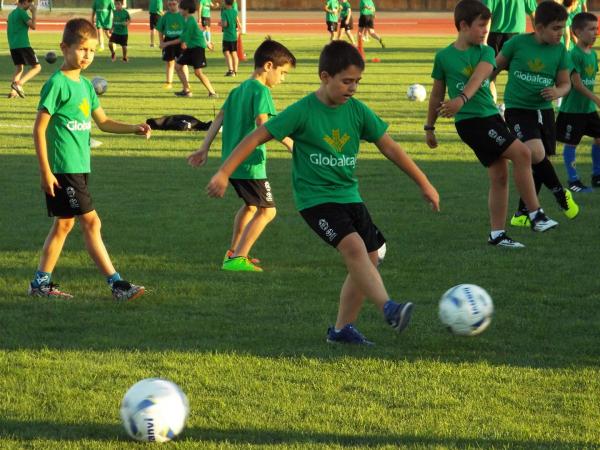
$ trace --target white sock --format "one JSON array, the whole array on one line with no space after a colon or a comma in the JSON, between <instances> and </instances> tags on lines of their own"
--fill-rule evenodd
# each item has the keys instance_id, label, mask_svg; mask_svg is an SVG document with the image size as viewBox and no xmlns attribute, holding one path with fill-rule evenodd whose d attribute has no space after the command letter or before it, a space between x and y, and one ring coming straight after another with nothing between
<instances>
[{"instance_id":1,"label":"white sock","mask_svg":"<svg viewBox=\"0 0 600 450\"><path fill-rule=\"evenodd\" d=\"M495 239L504 233L505 233L505 230L492 230L490 233L490 237L493 239Z\"/></svg>"},{"instance_id":2,"label":"white sock","mask_svg":"<svg viewBox=\"0 0 600 450\"><path fill-rule=\"evenodd\" d=\"M544 212L542 208L539 208L533 212L529 212L528 215L529 219L532 220L534 219L538 212L538 211L542 213Z\"/></svg>"}]
</instances>

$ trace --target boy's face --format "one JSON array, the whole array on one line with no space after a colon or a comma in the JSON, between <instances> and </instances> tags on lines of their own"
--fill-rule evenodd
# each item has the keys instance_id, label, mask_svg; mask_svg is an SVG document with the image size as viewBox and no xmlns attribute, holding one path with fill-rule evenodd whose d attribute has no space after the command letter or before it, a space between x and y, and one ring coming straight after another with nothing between
<instances>
[{"instance_id":1,"label":"boy's face","mask_svg":"<svg viewBox=\"0 0 600 450\"><path fill-rule=\"evenodd\" d=\"M97 43L97 39L93 38L83 40L79 43L68 45L64 43L61 43L61 47L64 57L64 67L71 70L77 69L84 70L91 65L94 58Z\"/></svg>"},{"instance_id":2,"label":"boy's face","mask_svg":"<svg viewBox=\"0 0 600 450\"><path fill-rule=\"evenodd\" d=\"M566 21L552 21L548 25L536 24L535 27L535 33L541 40L544 43L552 45L560 43L565 31L565 27Z\"/></svg>"},{"instance_id":3,"label":"boy's face","mask_svg":"<svg viewBox=\"0 0 600 450\"><path fill-rule=\"evenodd\" d=\"M176 0L169 0L167 4L168 8L170 12L177 12L178 10L178 1Z\"/></svg>"},{"instance_id":4,"label":"boy's face","mask_svg":"<svg viewBox=\"0 0 600 450\"><path fill-rule=\"evenodd\" d=\"M179 8L179 10L180 14L184 17L188 17L190 14L188 10L186 9Z\"/></svg>"},{"instance_id":5,"label":"boy's face","mask_svg":"<svg viewBox=\"0 0 600 450\"><path fill-rule=\"evenodd\" d=\"M115 2L115 9L121 11L123 7L123 3L121 2Z\"/></svg>"},{"instance_id":6,"label":"boy's face","mask_svg":"<svg viewBox=\"0 0 600 450\"><path fill-rule=\"evenodd\" d=\"M593 21L585 22L585 26L581 30L577 30L576 34L578 38L578 43L579 41L583 44L587 46L591 46L595 43L598 31L598 22Z\"/></svg>"},{"instance_id":7,"label":"boy's face","mask_svg":"<svg viewBox=\"0 0 600 450\"><path fill-rule=\"evenodd\" d=\"M291 69L291 64L287 63L282 66L275 67L271 61L266 62L264 68L266 73L266 77L265 84L270 88L271 88L281 83L285 80L285 77Z\"/></svg>"},{"instance_id":8,"label":"boy's face","mask_svg":"<svg viewBox=\"0 0 600 450\"><path fill-rule=\"evenodd\" d=\"M472 25L467 25L466 22L461 22L461 33L465 33L468 43L474 45L478 45L482 44L486 41L489 30L490 20L479 17L470 24Z\"/></svg>"},{"instance_id":9,"label":"boy's face","mask_svg":"<svg viewBox=\"0 0 600 450\"><path fill-rule=\"evenodd\" d=\"M21 5L24 10L28 10L33 2L33 0L25 0Z\"/></svg>"},{"instance_id":10,"label":"boy's face","mask_svg":"<svg viewBox=\"0 0 600 450\"><path fill-rule=\"evenodd\" d=\"M320 75L322 86L325 90L325 93L331 105L341 105L346 103L355 93L357 91L358 85L362 77L362 71L360 67L352 65L333 76L324 71Z\"/></svg>"}]
</instances>

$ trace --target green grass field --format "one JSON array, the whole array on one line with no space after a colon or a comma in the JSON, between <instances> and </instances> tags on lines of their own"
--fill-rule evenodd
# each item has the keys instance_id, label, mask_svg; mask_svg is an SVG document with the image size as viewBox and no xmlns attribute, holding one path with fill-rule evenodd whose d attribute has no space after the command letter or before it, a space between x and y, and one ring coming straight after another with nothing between
<instances>
[{"instance_id":1,"label":"green grass field","mask_svg":"<svg viewBox=\"0 0 600 450\"><path fill-rule=\"evenodd\" d=\"M392 333L372 306L366 304L357 327L378 344L373 348L331 347L324 342L327 327L335 318L338 294L345 272L340 256L314 236L292 206L289 156L279 144L270 145L269 174L278 203L278 215L253 250L264 261L264 274L233 274L220 272L220 262L229 242L232 217L240 204L231 187L223 200L208 199L203 190L218 165L220 141L216 141L207 167L196 170L186 165L185 156L199 145L205 133L155 132L150 140L92 132L104 145L93 151L91 191L103 224L103 235L117 269L127 278L147 286L148 294L132 304L114 303L105 282L87 255L78 228L72 232L53 277L76 298L60 302L28 298L25 293L51 222L46 216L31 133L40 87L54 68L43 62L43 73L26 87L28 98L0 101L0 448L65 449L139 448L122 429L117 409L124 392L140 378L159 376L178 382L190 399L191 412L187 427L173 448L572 448L600 448L600 317L598 287L599 193L576 196L582 211L577 219L568 223L546 189L541 196L548 215L561 221L558 229L543 235L517 229L509 233L528 247L520 252L488 247L487 176L470 150L460 142L450 121L439 121L440 149L428 150L421 131L427 105L405 100L406 87L417 81L429 88L433 52L450 42L450 38L389 38L386 51L367 46L367 55L383 61L368 65L358 95L389 123L391 133L427 173L441 194L441 213L431 212L414 185L370 145L365 145L357 170L362 193L373 217L388 239L388 255L380 271L393 298L414 300L416 307L411 327L401 336ZM206 99L198 80L193 83L195 98L181 100L162 90L163 66L157 50L148 48L145 35L131 35L130 64L110 63L106 52L98 54L86 76L103 75L110 85L100 102L111 117L136 123L165 114L186 113L209 121L229 91L252 71L249 62L242 65L238 79L224 78L225 65L220 52L210 53L207 74L222 97L215 103ZM480 284L492 295L497 310L491 328L477 338L457 338L445 332L437 318L437 302L447 287L464 282ZM323 36L273 37L286 43L298 56L298 67L272 92L279 110L317 87L316 63ZM34 33L32 43L40 55L58 47L59 34ZM587 182L590 174L590 140L585 140L578 153L579 171ZM13 65L4 46L0 66L2 85L8 88ZM245 42L249 55L262 37L249 34ZM564 171L560 157L554 161L562 180ZM512 191L511 206L518 200Z\"/></svg>"}]
</instances>

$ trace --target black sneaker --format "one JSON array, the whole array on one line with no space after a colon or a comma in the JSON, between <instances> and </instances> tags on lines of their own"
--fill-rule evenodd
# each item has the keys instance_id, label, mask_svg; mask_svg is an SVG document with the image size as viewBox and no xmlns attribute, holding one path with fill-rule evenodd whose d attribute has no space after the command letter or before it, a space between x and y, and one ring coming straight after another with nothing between
<instances>
[{"instance_id":1,"label":"black sneaker","mask_svg":"<svg viewBox=\"0 0 600 450\"><path fill-rule=\"evenodd\" d=\"M384 316L387 322L393 329L399 333L403 331L408 325L410 321L413 307L414 306L411 302L403 303L397 303L389 299L384 306Z\"/></svg>"},{"instance_id":2,"label":"black sneaker","mask_svg":"<svg viewBox=\"0 0 600 450\"><path fill-rule=\"evenodd\" d=\"M499 247L512 248L524 248L524 245L510 238L507 234L503 232L503 233L498 236L494 239L492 239L491 234L488 239L488 244Z\"/></svg>"},{"instance_id":3,"label":"black sneaker","mask_svg":"<svg viewBox=\"0 0 600 450\"><path fill-rule=\"evenodd\" d=\"M192 97L192 95L193 95L191 91L187 91L181 90L183 91L174 92L174 95L180 97Z\"/></svg>"},{"instance_id":4,"label":"black sneaker","mask_svg":"<svg viewBox=\"0 0 600 450\"><path fill-rule=\"evenodd\" d=\"M570 191L577 193L588 193L592 192L592 188L584 185L580 180L574 180L576 181L569 182L569 186L568 187Z\"/></svg>"},{"instance_id":5,"label":"black sneaker","mask_svg":"<svg viewBox=\"0 0 600 450\"><path fill-rule=\"evenodd\" d=\"M128 300L133 300L141 296L145 292L145 288L142 286L138 286L124 280L120 280L114 282L112 286L112 293L115 300L127 301Z\"/></svg>"},{"instance_id":6,"label":"black sneaker","mask_svg":"<svg viewBox=\"0 0 600 450\"><path fill-rule=\"evenodd\" d=\"M592 175L591 179L591 183L592 187L599 187L600 189L600 175Z\"/></svg>"},{"instance_id":7,"label":"black sneaker","mask_svg":"<svg viewBox=\"0 0 600 450\"><path fill-rule=\"evenodd\" d=\"M228 70L225 74L226 77L230 77L235 76L235 72L231 70Z\"/></svg>"},{"instance_id":8,"label":"black sneaker","mask_svg":"<svg viewBox=\"0 0 600 450\"><path fill-rule=\"evenodd\" d=\"M547 217L542 209L540 208L531 222L531 227L533 231L540 232L544 232L557 226L558 222L554 220Z\"/></svg>"},{"instance_id":9,"label":"black sneaker","mask_svg":"<svg viewBox=\"0 0 600 450\"><path fill-rule=\"evenodd\" d=\"M375 344L368 340L351 324L347 324L338 332L336 332L333 326L328 328L326 342L333 344L345 344L364 345L371 346Z\"/></svg>"}]
</instances>

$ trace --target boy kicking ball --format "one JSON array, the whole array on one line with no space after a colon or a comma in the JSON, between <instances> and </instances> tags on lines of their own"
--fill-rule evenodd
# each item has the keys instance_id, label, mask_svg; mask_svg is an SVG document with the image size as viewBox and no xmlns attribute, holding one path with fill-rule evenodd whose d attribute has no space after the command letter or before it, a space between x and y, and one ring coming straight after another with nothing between
<instances>
[{"instance_id":1,"label":"boy kicking ball","mask_svg":"<svg viewBox=\"0 0 600 450\"><path fill-rule=\"evenodd\" d=\"M132 133L149 137L151 130L147 124L130 125L107 118L100 104L92 83L81 75L81 71L87 69L92 63L97 43L97 34L93 24L85 19L72 19L66 24L60 46L65 60L61 69L54 73L42 88L34 130L34 140L41 176L41 186L45 193L48 215L54 218L54 222L45 241L38 268L28 290L30 296L57 298L72 298L70 294L61 291L51 281L51 277L65 242L75 223L75 217L79 219L88 252L107 281L114 298L118 300L132 300L144 294L144 287L135 285L123 280L112 264L100 233L101 221L94 208L88 188L88 181L90 170L90 131L92 118L102 131L121 134Z\"/></svg>"}]
</instances>

